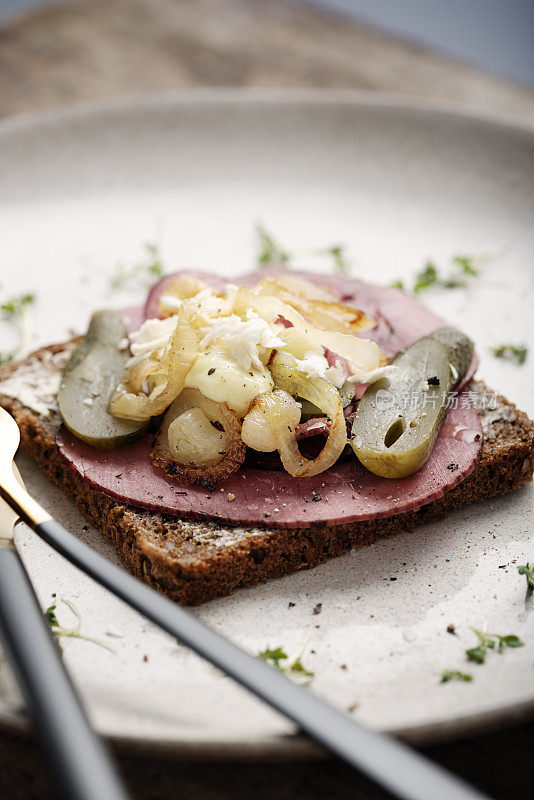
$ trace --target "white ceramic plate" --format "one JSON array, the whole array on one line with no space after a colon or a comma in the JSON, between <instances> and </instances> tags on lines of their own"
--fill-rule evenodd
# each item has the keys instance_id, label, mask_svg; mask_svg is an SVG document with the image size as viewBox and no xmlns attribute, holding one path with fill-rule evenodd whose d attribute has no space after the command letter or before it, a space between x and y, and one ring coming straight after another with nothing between
<instances>
[{"instance_id":1,"label":"white ceramic plate","mask_svg":"<svg viewBox=\"0 0 534 800\"><path fill-rule=\"evenodd\" d=\"M532 325L534 228L534 132L509 122L472 117L443 108L348 93L226 92L183 93L74 108L0 124L0 181L1 297L28 290L37 292L35 345L64 338L70 327L82 332L91 309L105 305L124 306L143 297L139 283L117 293L108 289L116 262L135 263L145 242L159 239L167 269L193 265L231 275L254 265L254 223L261 220L289 249L308 250L345 242L357 275L380 282L412 275L429 256L444 265L455 253L495 253L471 289L428 292L425 301L476 339L481 357L480 375L533 414L532 358L522 367L494 359L488 348L504 340L534 345ZM525 601L525 582L515 567L534 557L531 486L513 494L457 511L445 520L356 551L318 568L234 594L192 612L252 652L281 645L316 673L309 688L373 727L419 741L451 735L526 713L534 708L534 614ZM167 748L185 755L295 756L314 751L284 720L84 577L20 526L17 541L45 608L56 594L59 620L67 626L76 621L64 598L81 614L81 631L105 641L115 653L85 641L64 640L64 656L100 731L124 741ZM114 559L113 552L66 499L23 459L20 467L34 495L76 534ZM476 643L471 629L486 625L491 633L521 635L526 646L489 657L484 666L467 665L463 651ZM23 720L19 699L3 666L0 714L5 724ZM475 677L473 683L439 683L441 668L469 670ZM302 254L298 262L324 268L329 264ZM2 328L2 348L10 333ZM458 635L445 632L452 622Z\"/></svg>"}]
</instances>

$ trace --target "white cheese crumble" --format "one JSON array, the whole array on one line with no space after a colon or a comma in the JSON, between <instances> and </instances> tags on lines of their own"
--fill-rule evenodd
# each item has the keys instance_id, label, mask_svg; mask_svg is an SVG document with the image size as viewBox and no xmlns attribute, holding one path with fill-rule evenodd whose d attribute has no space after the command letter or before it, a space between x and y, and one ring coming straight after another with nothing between
<instances>
[{"instance_id":1,"label":"white cheese crumble","mask_svg":"<svg viewBox=\"0 0 534 800\"><path fill-rule=\"evenodd\" d=\"M238 287L228 284L225 288L225 296L221 297L208 287L200 291L194 296L182 301L189 311L192 310L194 313L204 325L209 326L219 318L224 317L231 314L233 309Z\"/></svg>"},{"instance_id":2,"label":"white cheese crumble","mask_svg":"<svg viewBox=\"0 0 534 800\"><path fill-rule=\"evenodd\" d=\"M238 365L247 370L253 366L259 370L263 370L263 365L260 359L259 346L269 349L283 346L285 342L273 332L269 324L256 313L248 309L246 322L234 314L216 320L213 324L202 329L200 347L205 349L211 344L216 342L222 344Z\"/></svg>"},{"instance_id":3,"label":"white cheese crumble","mask_svg":"<svg viewBox=\"0 0 534 800\"><path fill-rule=\"evenodd\" d=\"M132 356L129 360L127 366L129 367L139 363L147 356L153 353L157 354L156 358L159 358L169 343L177 324L177 315L163 319L150 319L145 321L138 330L130 334L130 345Z\"/></svg>"},{"instance_id":4,"label":"white cheese crumble","mask_svg":"<svg viewBox=\"0 0 534 800\"><path fill-rule=\"evenodd\" d=\"M160 299L160 303L170 309L178 310L182 306L183 302L182 300L174 295L168 294L163 294Z\"/></svg>"},{"instance_id":5,"label":"white cheese crumble","mask_svg":"<svg viewBox=\"0 0 534 800\"><path fill-rule=\"evenodd\" d=\"M207 318L216 318L222 315L230 313L232 306L228 304L228 300L217 295L210 288L206 288L197 293L194 297L187 299L188 306L196 310L200 316Z\"/></svg>"},{"instance_id":6,"label":"white cheese crumble","mask_svg":"<svg viewBox=\"0 0 534 800\"><path fill-rule=\"evenodd\" d=\"M351 375L348 379L348 383L359 384L369 384L373 383L381 378L389 375L398 368L394 365L388 365L379 367L367 373L362 372Z\"/></svg>"},{"instance_id":7,"label":"white cheese crumble","mask_svg":"<svg viewBox=\"0 0 534 800\"><path fill-rule=\"evenodd\" d=\"M339 362L336 362L336 366L330 366L328 361L325 356L313 351L309 351L304 354L304 359L295 359L298 369L306 374L308 378L320 377L327 380L334 385L338 389L342 387L345 381L345 374Z\"/></svg>"}]
</instances>

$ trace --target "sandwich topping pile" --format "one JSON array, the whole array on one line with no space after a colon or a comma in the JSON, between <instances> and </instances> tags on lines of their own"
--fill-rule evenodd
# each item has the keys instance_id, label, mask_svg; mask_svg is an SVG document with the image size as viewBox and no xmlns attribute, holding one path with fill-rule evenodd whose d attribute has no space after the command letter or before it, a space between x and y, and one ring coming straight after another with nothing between
<instances>
[{"instance_id":1,"label":"sandwich topping pile","mask_svg":"<svg viewBox=\"0 0 534 800\"><path fill-rule=\"evenodd\" d=\"M100 490L131 505L181 516L206 516L244 525L261 524L284 528L351 522L392 515L429 503L463 480L473 470L482 446L481 421L468 392L462 391L477 367L471 340L402 292L346 278L272 270L243 276L230 283L208 273L182 272L165 277L151 290L145 307L124 312L98 311L64 370L57 403L65 426L57 433L61 456L71 470Z\"/></svg>"}]
</instances>

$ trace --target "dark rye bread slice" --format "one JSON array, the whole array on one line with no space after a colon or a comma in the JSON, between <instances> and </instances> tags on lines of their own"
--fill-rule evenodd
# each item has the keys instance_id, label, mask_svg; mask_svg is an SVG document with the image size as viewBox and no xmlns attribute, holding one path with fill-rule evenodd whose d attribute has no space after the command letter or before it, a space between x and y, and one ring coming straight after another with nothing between
<instances>
[{"instance_id":1,"label":"dark rye bread slice","mask_svg":"<svg viewBox=\"0 0 534 800\"><path fill-rule=\"evenodd\" d=\"M50 392L50 377L59 374L73 343L44 347L21 362L0 367L0 404L12 414L21 429L21 449L35 460L51 480L72 497L81 511L113 544L127 568L150 585L182 604L197 604L228 594L234 589L315 566L350 549L371 543L378 538L413 529L416 525L445 517L452 509L510 491L531 480L534 457L534 423L505 398L497 395L495 408L479 411L485 435L481 456L472 473L461 483L438 499L421 507L393 516L336 526L320 525L307 529L281 529L235 527L211 521L182 519L160 513L140 510L117 502L77 477L62 460L55 440L59 422L52 395L45 399L52 412L47 416L30 407L29 393L41 384ZM21 397L27 405L2 393L2 381L25 375L25 393ZM481 381L472 381L471 388L492 398L493 394Z\"/></svg>"}]
</instances>

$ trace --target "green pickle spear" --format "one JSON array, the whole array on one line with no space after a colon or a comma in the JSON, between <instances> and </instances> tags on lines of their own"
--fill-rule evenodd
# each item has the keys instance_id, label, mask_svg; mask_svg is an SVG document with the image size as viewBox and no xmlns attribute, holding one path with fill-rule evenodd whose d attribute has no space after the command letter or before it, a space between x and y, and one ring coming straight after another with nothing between
<instances>
[{"instance_id":1,"label":"green pickle spear","mask_svg":"<svg viewBox=\"0 0 534 800\"><path fill-rule=\"evenodd\" d=\"M72 355L64 370L58 396L59 411L65 425L73 435L100 449L115 449L130 443L140 436L148 428L148 423L115 418L107 411L110 401L116 387L124 373L130 353L122 344L128 334L121 313L104 309L93 314L87 333Z\"/></svg>"},{"instance_id":2,"label":"green pickle spear","mask_svg":"<svg viewBox=\"0 0 534 800\"><path fill-rule=\"evenodd\" d=\"M359 404L353 424L350 443L359 461L373 473L386 478L399 478L408 476L419 470L429 457L448 410L447 401L450 392L466 374L474 352L473 342L459 330L445 327L427 335L399 353L392 362L395 369L367 389Z\"/></svg>"}]
</instances>

